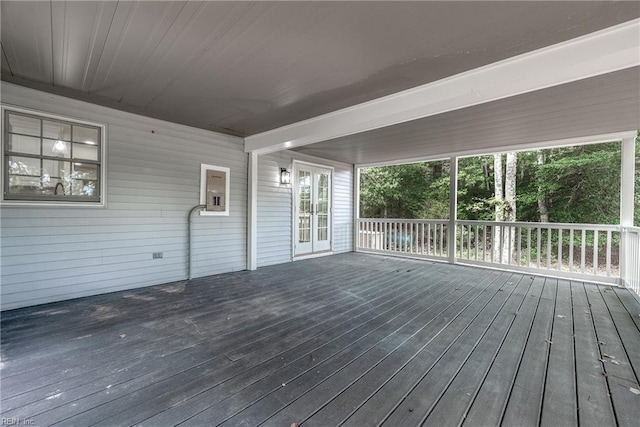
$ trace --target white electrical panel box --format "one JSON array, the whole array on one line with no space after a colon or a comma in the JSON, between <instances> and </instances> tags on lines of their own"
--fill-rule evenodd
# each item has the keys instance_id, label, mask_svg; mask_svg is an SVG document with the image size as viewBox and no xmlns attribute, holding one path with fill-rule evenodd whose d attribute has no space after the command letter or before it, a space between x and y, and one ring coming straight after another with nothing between
<instances>
[{"instance_id":1,"label":"white electrical panel box","mask_svg":"<svg viewBox=\"0 0 640 427\"><path fill-rule=\"evenodd\" d=\"M201 171L200 204L206 206L205 210L200 212L201 215L229 215L230 168L201 164Z\"/></svg>"}]
</instances>

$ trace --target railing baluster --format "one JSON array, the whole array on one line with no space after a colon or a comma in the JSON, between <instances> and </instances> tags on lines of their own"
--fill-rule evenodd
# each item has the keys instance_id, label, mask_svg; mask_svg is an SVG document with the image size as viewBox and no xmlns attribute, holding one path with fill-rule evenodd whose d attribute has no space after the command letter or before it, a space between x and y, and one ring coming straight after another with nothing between
<instances>
[{"instance_id":1,"label":"railing baluster","mask_svg":"<svg viewBox=\"0 0 640 427\"><path fill-rule=\"evenodd\" d=\"M612 235L611 230L607 230L606 235L607 242L606 253L606 273L607 277L611 277L611 251Z\"/></svg>"},{"instance_id":2,"label":"railing baluster","mask_svg":"<svg viewBox=\"0 0 640 427\"><path fill-rule=\"evenodd\" d=\"M407 238L406 238L408 233L407 229L407 225L404 221L401 226L401 233L400 231L401 237L401 244L402 242L401 251L403 253L407 252Z\"/></svg>"},{"instance_id":3,"label":"railing baluster","mask_svg":"<svg viewBox=\"0 0 640 427\"><path fill-rule=\"evenodd\" d=\"M467 227L467 259L470 260L471 258L471 233L472 227L473 226L469 225Z\"/></svg>"},{"instance_id":4,"label":"railing baluster","mask_svg":"<svg viewBox=\"0 0 640 427\"><path fill-rule=\"evenodd\" d=\"M492 230L491 234L492 234L491 257L491 262L494 263L499 263L499 258L498 260L499 255L498 250L499 252L499 241L498 243L499 235L499 227L495 225L492 225Z\"/></svg>"},{"instance_id":5,"label":"railing baluster","mask_svg":"<svg viewBox=\"0 0 640 427\"><path fill-rule=\"evenodd\" d=\"M571 228L569 234L569 256L568 254L569 260L569 272L573 272L574 262L573 263L574 253L574 230L575 229Z\"/></svg>"},{"instance_id":6,"label":"railing baluster","mask_svg":"<svg viewBox=\"0 0 640 427\"><path fill-rule=\"evenodd\" d=\"M487 226L485 225L482 226L483 232L483 250L482 248L483 254L483 262L486 262L486 254L487 242L486 238L487 234L486 232L487 230Z\"/></svg>"},{"instance_id":7,"label":"railing baluster","mask_svg":"<svg viewBox=\"0 0 640 427\"><path fill-rule=\"evenodd\" d=\"M479 233L479 226L477 225L475 225L475 237L474 241L475 257L475 261L478 261L478 254L479 248L478 250L479 241L478 237Z\"/></svg>"},{"instance_id":8,"label":"railing baluster","mask_svg":"<svg viewBox=\"0 0 640 427\"><path fill-rule=\"evenodd\" d=\"M598 275L598 230L594 230L594 239L593 260L593 274L597 276Z\"/></svg>"},{"instance_id":9,"label":"railing baluster","mask_svg":"<svg viewBox=\"0 0 640 427\"><path fill-rule=\"evenodd\" d=\"M562 228L559 228L558 231L558 268L557 268L560 272L562 269Z\"/></svg>"},{"instance_id":10,"label":"railing baluster","mask_svg":"<svg viewBox=\"0 0 640 427\"><path fill-rule=\"evenodd\" d=\"M427 223L426 242L426 255L431 255L431 249L430 245L431 239L431 224L429 223ZM423 237L423 251L424 249L424 235ZM423 230L424 232L424 227Z\"/></svg>"},{"instance_id":11,"label":"railing baluster","mask_svg":"<svg viewBox=\"0 0 640 427\"><path fill-rule=\"evenodd\" d=\"M531 228L527 226L527 247L526 262L526 266L530 268L531 255L530 250L531 252Z\"/></svg>"},{"instance_id":12,"label":"railing baluster","mask_svg":"<svg viewBox=\"0 0 640 427\"><path fill-rule=\"evenodd\" d=\"M445 224L441 223L440 226L440 256L444 256L445 252L444 247L444 238L445 228Z\"/></svg>"},{"instance_id":13,"label":"railing baluster","mask_svg":"<svg viewBox=\"0 0 640 427\"><path fill-rule=\"evenodd\" d=\"M552 252L551 235L551 228L547 228L547 267L545 268L550 269L551 267L551 256Z\"/></svg>"},{"instance_id":14,"label":"railing baluster","mask_svg":"<svg viewBox=\"0 0 640 427\"><path fill-rule=\"evenodd\" d=\"M520 266L521 265L521 261L522 241L521 229L520 227L516 227L517 233L517 248L516 261L516 265Z\"/></svg>"},{"instance_id":15,"label":"railing baluster","mask_svg":"<svg viewBox=\"0 0 640 427\"><path fill-rule=\"evenodd\" d=\"M582 228L581 237L581 273L585 273L586 255L586 230Z\"/></svg>"},{"instance_id":16,"label":"railing baluster","mask_svg":"<svg viewBox=\"0 0 640 427\"><path fill-rule=\"evenodd\" d=\"M503 263L504 256L503 252L504 246L504 228L505 228L502 224L499 228L500 232L499 251L499 264Z\"/></svg>"},{"instance_id":17,"label":"railing baluster","mask_svg":"<svg viewBox=\"0 0 640 427\"><path fill-rule=\"evenodd\" d=\"M465 256L464 252L465 246L465 242L466 244L466 249L467 253L466 256L468 257L469 253L468 240L468 226L464 225L461 225L460 229L461 233L460 238L461 242L460 246L461 248L461 252L460 257L462 260Z\"/></svg>"},{"instance_id":18,"label":"railing baluster","mask_svg":"<svg viewBox=\"0 0 640 427\"><path fill-rule=\"evenodd\" d=\"M508 265L511 265L512 261L512 254L513 250L512 245L512 239L513 227L509 226L508 229L508 241L507 248L508 246L507 261Z\"/></svg>"},{"instance_id":19,"label":"railing baluster","mask_svg":"<svg viewBox=\"0 0 640 427\"><path fill-rule=\"evenodd\" d=\"M408 232L408 236L407 245L409 246L408 251L410 253L414 253L413 242L414 242L413 237L414 232L413 228L414 224L413 223L409 223L407 224Z\"/></svg>"},{"instance_id":20,"label":"railing baluster","mask_svg":"<svg viewBox=\"0 0 640 427\"><path fill-rule=\"evenodd\" d=\"M541 242L542 238L541 227L538 227L537 230L537 268L540 268L541 264Z\"/></svg>"}]
</instances>

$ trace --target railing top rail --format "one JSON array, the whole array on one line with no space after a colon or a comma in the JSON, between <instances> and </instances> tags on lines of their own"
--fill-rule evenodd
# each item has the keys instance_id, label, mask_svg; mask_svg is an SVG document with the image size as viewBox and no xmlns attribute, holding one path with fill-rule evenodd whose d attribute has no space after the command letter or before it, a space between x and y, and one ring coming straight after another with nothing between
<instances>
[{"instance_id":1,"label":"railing top rail","mask_svg":"<svg viewBox=\"0 0 640 427\"><path fill-rule=\"evenodd\" d=\"M429 223L446 224L450 221L446 219L400 219L378 218L359 218L357 222L377 222L396 223L394 222L403 223Z\"/></svg>"},{"instance_id":2,"label":"railing top rail","mask_svg":"<svg viewBox=\"0 0 640 427\"><path fill-rule=\"evenodd\" d=\"M549 228L554 229L563 228L561 229L588 230L618 231L622 230L620 225L602 224L589 224L567 223L519 222L521 221L511 222L485 221L467 220L459 220L455 223L463 225L485 225L515 227Z\"/></svg>"},{"instance_id":3,"label":"railing top rail","mask_svg":"<svg viewBox=\"0 0 640 427\"><path fill-rule=\"evenodd\" d=\"M626 232L630 232L638 234L640 234L640 227L630 226L624 226L623 225L622 230Z\"/></svg>"},{"instance_id":4,"label":"railing top rail","mask_svg":"<svg viewBox=\"0 0 640 427\"><path fill-rule=\"evenodd\" d=\"M627 231L640 233L640 227L621 227L620 225L606 224L591 224L569 223L528 222L520 221L513 222L497 221L466 220L457 220L456 225L482 225L520 227L545 228L558 229L558 228L580 230L618 231ZM398 223L419 223L446 224L450 223L448 219L413 219L391 218L359 218L358 222Z\"/></svg>"}]
</instances>

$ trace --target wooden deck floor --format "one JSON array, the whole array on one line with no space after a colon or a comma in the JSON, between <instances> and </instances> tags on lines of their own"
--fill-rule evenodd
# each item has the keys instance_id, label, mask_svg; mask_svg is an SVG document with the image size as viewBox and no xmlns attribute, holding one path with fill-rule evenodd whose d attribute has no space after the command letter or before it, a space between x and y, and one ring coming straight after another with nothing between
<instances>
[{"instance_id":1,"label":"wooden deck floor","mask_svg":"<svg viewBox=\"0 0 640 427\"><path fill-rule=\"evenodd\" d=\"M640 304L628 290L468 267L352 253L201 279L12 311L2 314L2 418L37 426L166 426L264 425L286 427L295 422L304 426L529 425L638 425L640 418Z\"/></svg>"}]
</instances>

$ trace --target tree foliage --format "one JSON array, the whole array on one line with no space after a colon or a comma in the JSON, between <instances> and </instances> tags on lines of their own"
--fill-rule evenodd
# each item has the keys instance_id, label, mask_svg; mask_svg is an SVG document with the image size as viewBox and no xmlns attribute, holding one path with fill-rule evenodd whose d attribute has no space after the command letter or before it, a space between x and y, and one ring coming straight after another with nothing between
<instances>
[{"instance_id":1,"label":"tree foliage","mask_svg":"<svg viewBox=\"0 0 640 427\"><path fill-rule=\"evenodd\" d=\"M516 171L517 205L516 220L536 222L547 214L550 222L618 224L619 220L620 202L621 147L619 142L564 147L518 153ZM449 161L440 161L394 166L367 168L361 169L360 215L366 218L448 218L449 206ZM458 172L458 218L462 220L495 220L495 210L497 202L494 185L494 156L478 156L459 159ZM640 225L640 162L636 154L636 173L635 222ZM640 152L640 135L636 141L636 153Z\"/></svg>"}]
</instances>

